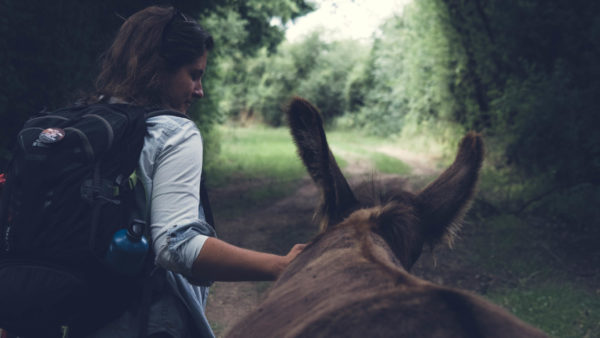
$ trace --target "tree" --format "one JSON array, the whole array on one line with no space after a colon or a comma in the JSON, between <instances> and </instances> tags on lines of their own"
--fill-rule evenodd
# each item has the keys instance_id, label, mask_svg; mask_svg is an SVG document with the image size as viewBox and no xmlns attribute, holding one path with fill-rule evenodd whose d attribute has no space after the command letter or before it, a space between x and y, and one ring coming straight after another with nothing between
<instances>
[{"instance_id":1,"label":"tree","mask_svg":"<svg viewBox=\"0 0 600 338\"><path fill-rule=\"evenodd\" d=\"M600 135L597 131L600 81L600 3L581 0L520 0L514 1L492 0L422 0L408 5L403 16L390 19L382 28L383 35L375 42L367 68L371 89L365 95L364 106L353 110L352 120L355 124L383 134L400 133L409 127L430 125L426 121L438 121L484 132L487 138L503 156L504 161L496 164L514 168L513 174L522 176L533 196L544 196L550 192L563 191L582 186L598 187L600 179Z\"/></svg>"}]
</instances>

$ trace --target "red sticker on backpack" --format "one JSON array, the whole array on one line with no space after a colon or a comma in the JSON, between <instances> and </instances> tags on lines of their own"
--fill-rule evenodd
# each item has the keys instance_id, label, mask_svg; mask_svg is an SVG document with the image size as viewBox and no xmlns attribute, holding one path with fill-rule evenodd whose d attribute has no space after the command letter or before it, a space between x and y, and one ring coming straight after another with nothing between
<instances>
[{"instance_id":1,"label":"red sticker on backpack","mask_svg":"<svg viewBox=\"0 0 600 338\"><path fill-rule=\"evenodd\" d=\"M47 128L41 132L38 138L39 142L47 144L55 143L58 142L63 139L65 135L65 131L63 129L59 128Z\"/></svg>"}]
</instances>

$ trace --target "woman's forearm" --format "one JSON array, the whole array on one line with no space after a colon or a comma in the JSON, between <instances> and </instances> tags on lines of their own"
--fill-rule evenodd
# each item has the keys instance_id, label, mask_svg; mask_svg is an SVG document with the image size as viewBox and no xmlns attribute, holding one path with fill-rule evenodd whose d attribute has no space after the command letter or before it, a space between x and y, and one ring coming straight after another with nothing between
<instances>
[{"instance_id":1,"label":"woman's forearm","mask_svg":"<svg viewBox=\"0 0 600 338\"><path fill-rule=\"evenodd\" d=\"M221 240L212 237L207 239L193 264L192 269L193 279L202 280L225 281L242 281L275 280L292 259L302 250L303 244L296 245L286 256L282 256L254 251L238 247L227 243Z\"/></svg>"}]
</instances>

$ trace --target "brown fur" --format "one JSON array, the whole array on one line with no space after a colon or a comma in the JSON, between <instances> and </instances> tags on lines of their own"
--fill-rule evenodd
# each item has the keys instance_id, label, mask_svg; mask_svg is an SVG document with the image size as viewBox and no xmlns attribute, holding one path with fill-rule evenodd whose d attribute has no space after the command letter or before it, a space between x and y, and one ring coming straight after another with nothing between
<instances>
[{"instance_id":1,"label":"brown fur","mask_svg":"<svg viewBox=\"0 0 600 338\"><path fill-rule=\"evenodd\" d=\"M437 179L418 194L401 191L392 191L376 197L356 198L343 176L328 146L318 110L305 100L297 98L291 102L288 111L291 131L298 148L298 152L313 179L323 193L318 213L322 231L285 270L258 308L229 331L227 337L545 337L544 333L524 323L501 308L467 292L436 285L413 276L407 272L418 258L425 243L433 245L445 237L450 240L456 232L473 196L483 156L483 143L480 135L470 132L462 140L454 163Z\"/></svg>"}]
</instances>

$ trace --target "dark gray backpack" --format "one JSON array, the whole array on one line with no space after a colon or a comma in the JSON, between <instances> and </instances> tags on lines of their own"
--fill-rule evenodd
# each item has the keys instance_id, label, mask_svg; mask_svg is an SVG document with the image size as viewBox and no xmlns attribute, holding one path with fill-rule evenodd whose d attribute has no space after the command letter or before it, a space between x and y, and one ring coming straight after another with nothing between
<instances>
[{"instance_id":1,"label":"dark gray backpack","mask_svg":"<svg viewBox=\"0 0 600 338\"><path fill-rule=\"evenodd\" d=\"M113 234L131 222L135 190L130 177L136 168L146 132L145 119L150 116L167 114L185 117L182 113L167 111L150 112L142 107L124 104L97 104L88 106L72 107L48 113L41 113L28 120L18 135L15 151L7 172L0 210L0 327L18 335L28 337L49 337L60 334L60 327L68 325L73 336L79 336L96 329L117 316L140 297L143 276L125 276L115 272L102 262Z\"/></svg>"}]
</instances>

